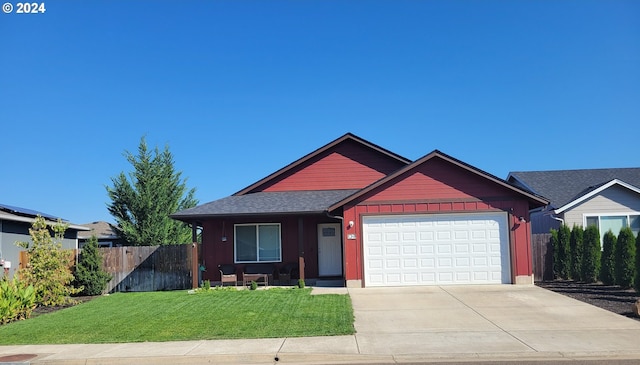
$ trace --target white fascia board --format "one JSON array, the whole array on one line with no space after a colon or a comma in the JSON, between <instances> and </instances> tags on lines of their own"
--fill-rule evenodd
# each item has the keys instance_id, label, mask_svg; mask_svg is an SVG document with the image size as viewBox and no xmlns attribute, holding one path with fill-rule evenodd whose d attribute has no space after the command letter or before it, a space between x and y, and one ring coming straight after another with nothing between
<instances>
[{"instance_id":1,"label":"white fascia board","mask_svg":"<svg viewBox=\"0 0 640 365\"><path fill-rule=\"evenodd\" d=\"M35 218L26 217L18 216L1 212L0 213L0 220L14 221L18 222L33 223L35 220ZM63 222L63 224L68 224L68 228L70 228L79 231L90 231L91 229L86 227L67 223ZM54 225L58 223L53 221L48 220L44 220L47 225Z\"/></svg>"},{"instance_id":2,"label":"white fascia board","mask_svg":"<svg viewBox=\"0 0 640 365\"><path fill-rule=\"evenodd\" d=\"M592 191L566 204L565 205L554 210L554 214L559 214L576 205L598 194L614 185L619 185L628 189L640 195L640 188L617 179L614 179Z\"/></svg>"}]
</instances>

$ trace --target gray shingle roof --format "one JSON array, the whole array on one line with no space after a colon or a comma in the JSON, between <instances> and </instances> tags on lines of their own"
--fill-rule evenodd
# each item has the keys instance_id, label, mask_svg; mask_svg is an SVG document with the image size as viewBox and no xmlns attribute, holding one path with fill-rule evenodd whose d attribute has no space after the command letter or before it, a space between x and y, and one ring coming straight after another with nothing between
<instances>
[{"instance_id":1,"label":"gray shingle roof","mask_svg":"<svg viewBox=\"0 0 640 365\"><path fill-rule=\"evenodd\" d=\"M300 213L322 213L331 205L358 191L358 189L350 189L348 190L297 191L275 192L260 192L237 196L230 196L175 213L171 217L183 220L187 220L192 218L229 215L285 214Z\"/></svg>"},{"instance_id":2,"label":"gray shingle roof","mask_svg":"<svg viewBox=\"0 0 640 365\"><path fill-rule=\"evenodd\" d=\"M557 170L552 171L511 172L509 175L509 180L524 184L526 188L549 199L553 207L557 208L563 206L602 185L612 180L617 179L640 188L640 168L612 168L610 169Z\"/></svg>"}]
</instances>

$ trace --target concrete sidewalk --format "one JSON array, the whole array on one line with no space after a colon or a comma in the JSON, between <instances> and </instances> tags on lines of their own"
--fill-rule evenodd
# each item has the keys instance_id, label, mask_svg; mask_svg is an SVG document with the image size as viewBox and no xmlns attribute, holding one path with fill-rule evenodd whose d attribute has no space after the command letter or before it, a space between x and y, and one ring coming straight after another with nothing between
<instances>
[{"instance_id":1,"label":"concrete sidewalk","mask_svg":"<svg viewBox=\"0 0 640 365\"><path fill-rule=\"evenodd\" d=\"M318 364L359 363L379 364L416 363L436 361L509 360L598 359L640 359L640 321L636 321L534 286L497 285L493 286L470 286L348 289L354 306L356 334L351 336L201 341L83 345L0 346L0 356L23 354L35 355L25 363L40 364L273 364L279 363ZM327 293L348 293L346 288L323 290ZM322 293L323 289L314 287L314 294Z\"/></svg>"}]
</instances>

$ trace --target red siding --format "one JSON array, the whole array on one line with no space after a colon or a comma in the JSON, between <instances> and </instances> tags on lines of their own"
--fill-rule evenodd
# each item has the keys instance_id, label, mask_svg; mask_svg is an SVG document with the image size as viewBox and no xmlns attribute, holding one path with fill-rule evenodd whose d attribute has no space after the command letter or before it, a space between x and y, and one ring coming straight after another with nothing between
<instances>
[{"instance_id":1,"label":"red siding","mask_svg":"<svg viewBox=\"0 0 640 365\"><path fill-rule=\"evenodd\" d=\"M515 194L509 190L469 171L451 164L439 158L429 160L383 186L376 193L368 195L367 200L384 201L389 201L425 199L436 199L440 200L451 199L465 199L483 197L494 197Z\"/></svg>"},{"instance_id":2,"label":"red siding","mask_svg":"<svg viewBox=\"0 0 640 365\"><path fill-rule=\"evenodd\" d=\"M345 229L345 280L362 280L364 271L363 267L362 236L362 219L363 215L382 214L427 214L501 211L509 212L508 223L510 235L511 267L512 276L532 275L532 266L530 252L531 246L529 232L528 201L514 192L478 175L438 158L434 158L411 170L359 199L344 208L344 222L355 221L354 227ZM347 234L355 234L356 240L347 240ZM521 223L517 219L521 216L526 217L527 223Z\"/></svg>"},{"instance_id":3,"label":"red siding","mask_svg":"<svg viewBox=\"0 0 640 365\"><path fill-rule=\"evenodd\" d=\"M420 203L408 203L402 204L402 209L398 208L395 212L384 211L380 208L390 205L364 202L358 206L345 207L344 218L345 222L354 221L354 228L345 227L345 253L346 257L345 268L345 280L362 280L363 270L362 262L363 258L362 245L362 219L363 215L382 214L422 214L478 212L503 211L510 213L508 217L511 245L511 256L512 266L511 271L513 276L525 275L532 275L532 262L530 254L531 250L528 209L528 202L524 200L504 200L485 202L474 201L464 202L444 202L424 204ZM347 240L347 234L356 234L356 240ZM521 216L525 217L527 223L520 223L517 219ZM462 209L452 209L453 205Z\"/></svg>"},{"instance_id":4,"label":"red siding","mask_svg":"<svg viewBox=\"0 0 640 365\"><path fill-rule=\"evenodd\" d=\"M258 187L252 191L286 191L309 190L356 189L363 188L404 166L402 162L371 149L353 141L347 140L286 173L285 174Z\"/></svg>"},{"instance_id":5,"label":"red siding","mask_svg":"<svg viewBox=\"0 0 640 365\"><path fill-rule=\"evenodd\" d=\"M274 216L269 218L261 217L231 218L227 219L207 220L203 225L203 234L202 257L206 270L203 274L203 280L220 281L220 277L217 266L221 264L234 264L234 225L242 223L281 223L282 262L275 265L279 266L288 263L298 263L298 217L288 216ZM318 274L317 235L317 225L321 223L328 223L333 222L322 216L304 216L303 221L303 234L305 262L306 266L305 273L307 278L316 278ZM243 264L236 264L240 280ZM221 241L223 236L227 238L226 242Z\"/></svg>"}]
</instances>

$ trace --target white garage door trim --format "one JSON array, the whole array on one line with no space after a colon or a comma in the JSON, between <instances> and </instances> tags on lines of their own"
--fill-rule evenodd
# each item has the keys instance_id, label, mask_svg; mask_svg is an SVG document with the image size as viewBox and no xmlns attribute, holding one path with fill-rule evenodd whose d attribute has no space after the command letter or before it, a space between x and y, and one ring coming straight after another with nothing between
<instances>
[{"instance_id":1,"label":"white garage door trim","mask_svg":"<svg viewBox=\"0 0 640 365\"><path fill-rule=\"evenodd\" d=\"M485 213L398 215L382 215L362 216L365 286L453 285L460 284L492 284L511 283L511 266L507 214L502 212Z\"/></svg>"}]
</instances>

